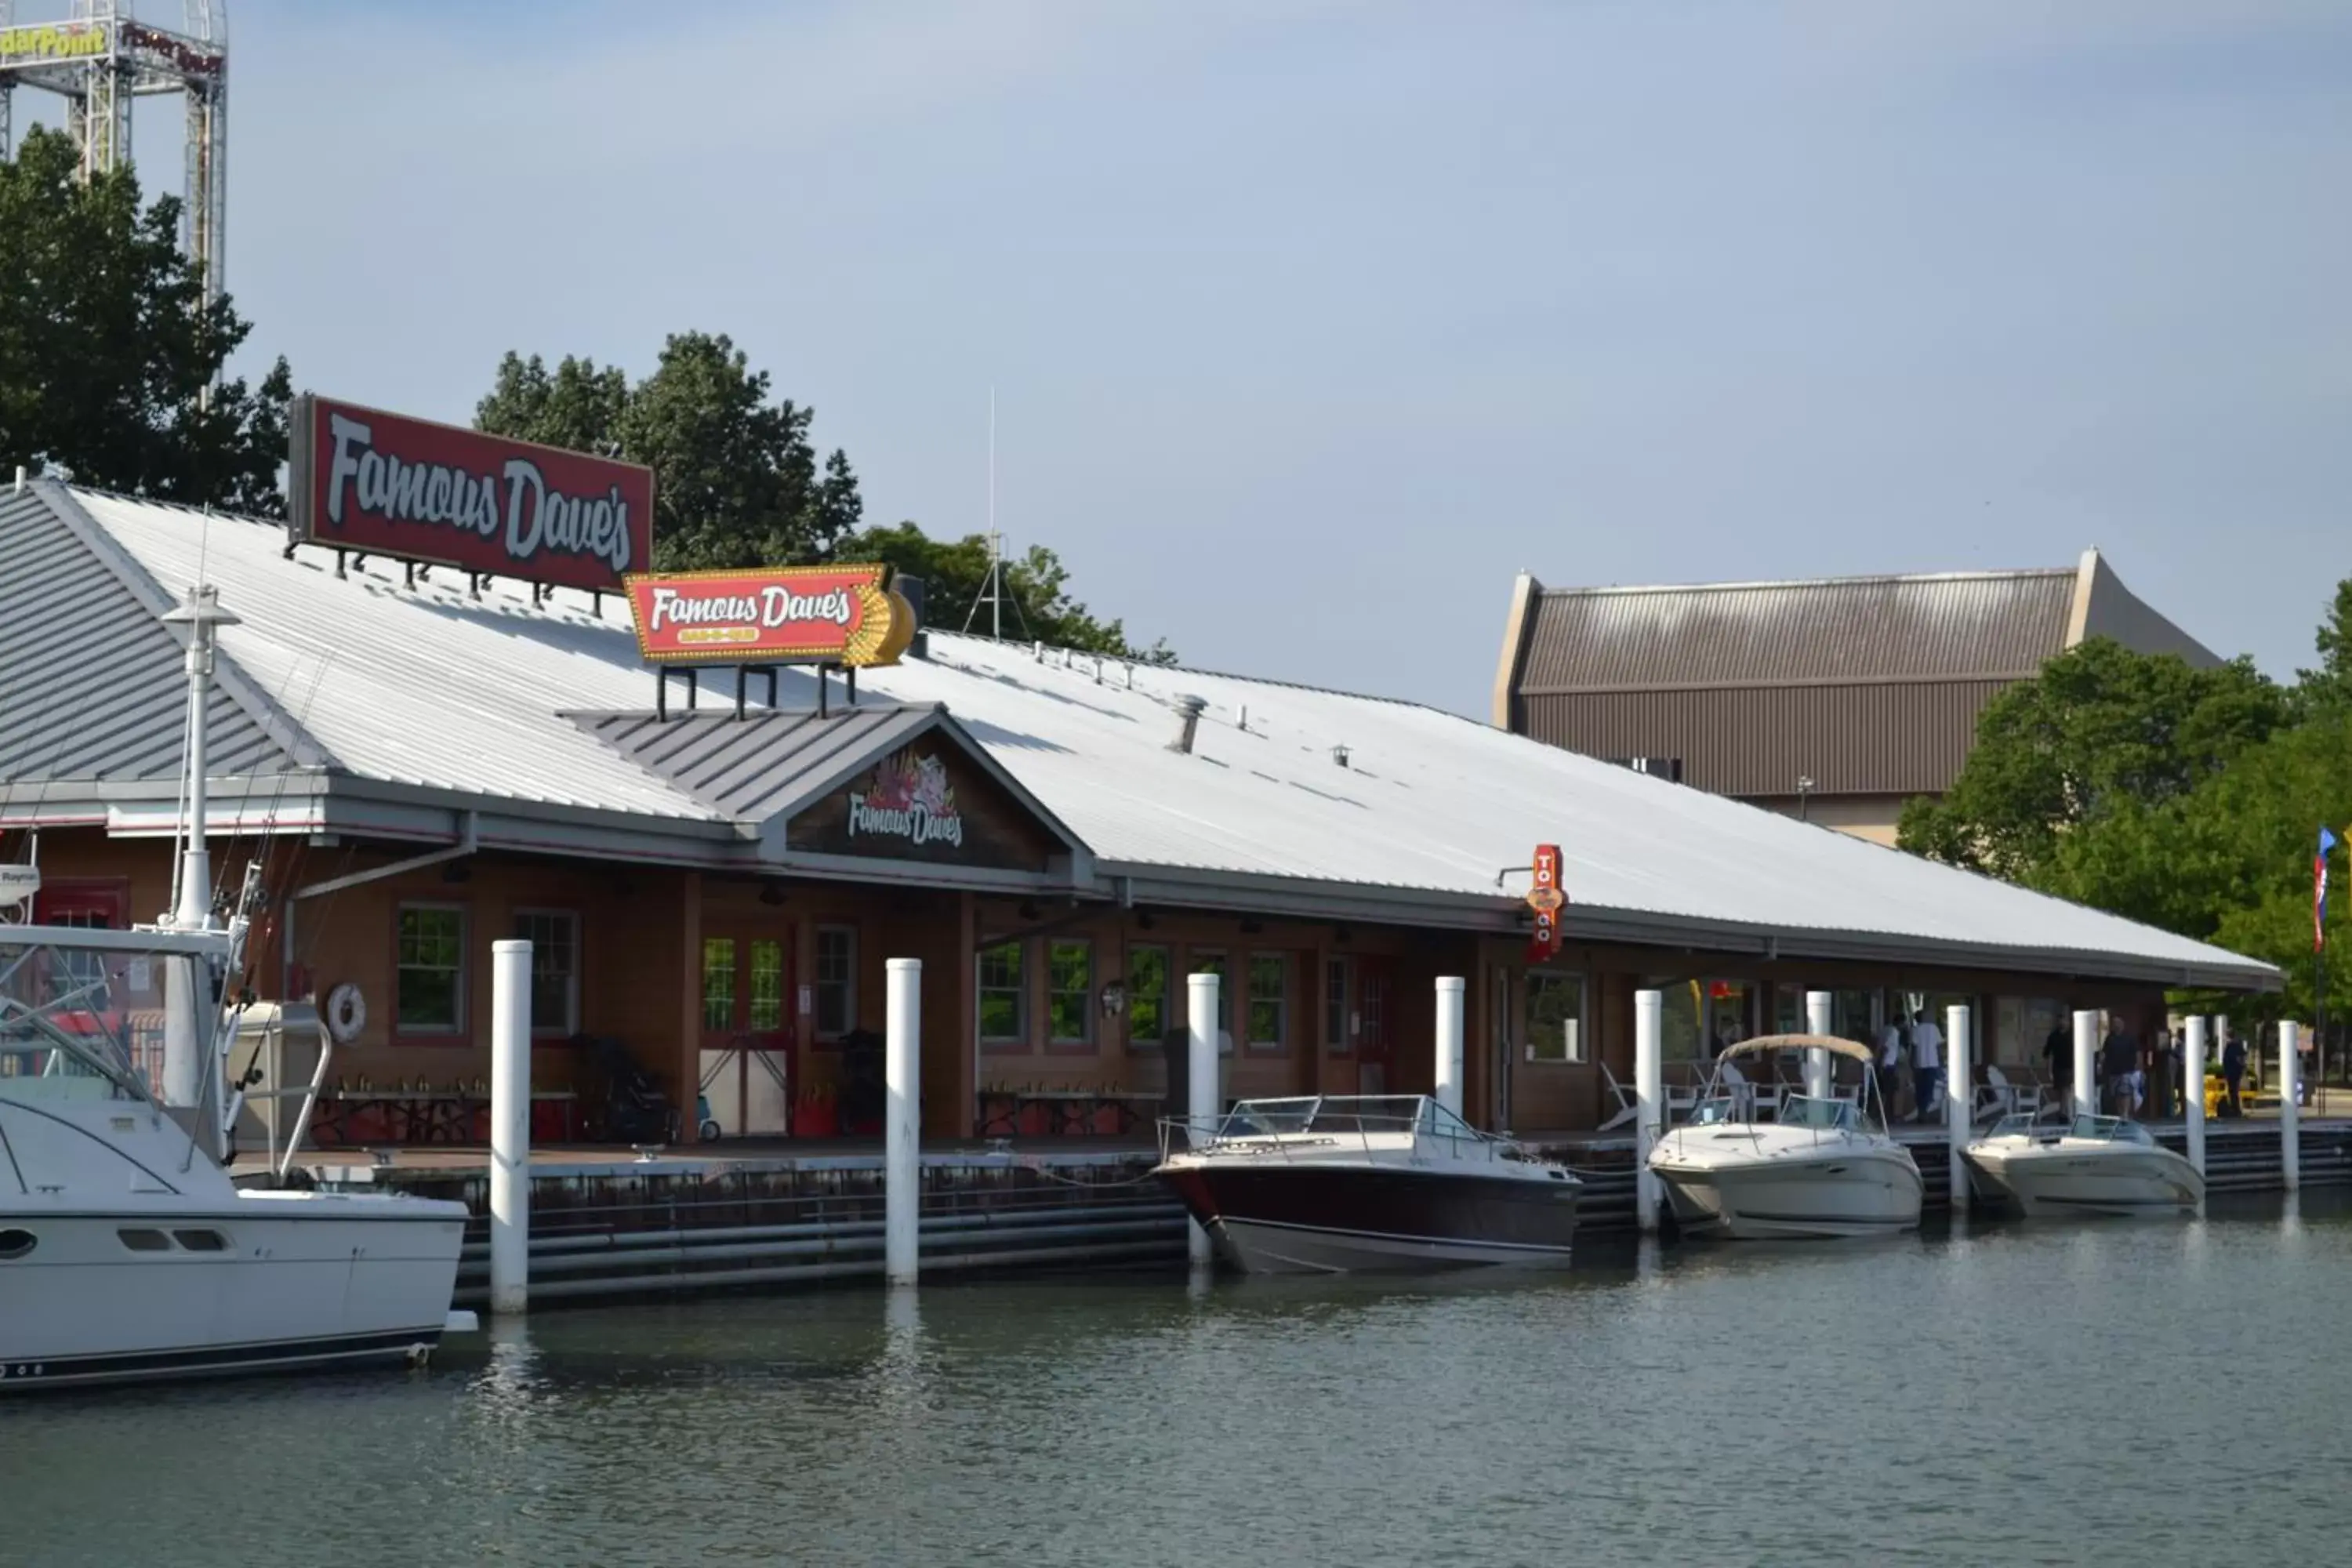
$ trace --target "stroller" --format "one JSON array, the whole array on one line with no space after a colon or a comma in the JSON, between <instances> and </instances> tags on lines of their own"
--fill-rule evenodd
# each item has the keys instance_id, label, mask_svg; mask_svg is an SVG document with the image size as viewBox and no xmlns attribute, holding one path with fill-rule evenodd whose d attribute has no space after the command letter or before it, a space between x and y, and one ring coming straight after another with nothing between
<instances>
[{"instance_id":1,"label":"stroller","mask_svg":"<svg viewBox=\"0 0 2352 1568\"><path fill-rule=\"evenodd\" d=\"M589 1123L600 1141L610 1143L666 1144L677 1142L679 1130L678 1113L658 1081L640 1066L624 1044L609 1037L579 1036L572 1043L581 1049L588 1080L601 1089L601 1100L593 1100Z\"/></svg>"}]
</instances>

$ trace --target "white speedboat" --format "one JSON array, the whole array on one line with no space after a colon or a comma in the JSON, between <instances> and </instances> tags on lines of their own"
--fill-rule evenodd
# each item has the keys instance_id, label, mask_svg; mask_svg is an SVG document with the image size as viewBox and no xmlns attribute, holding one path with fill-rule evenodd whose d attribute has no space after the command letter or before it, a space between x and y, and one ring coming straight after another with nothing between
<instances>
[{"instance_id":1,"label":"white speedboat","mask_svg":"<svg viewBox=\"0 0 2352 1568\"><path fill-rule=\"evenodd\" d=\"M2204 1199L2205 1181L2188 1159L2158 1144L2147 1128L2123 1118L2082 1114L2067 1125L2036 1125L2032 1117L2007 1116L1962 1151L1980 1190L2012 1205L2027 1216L2068 1214L2107 1215L2194 1214Z\"/></svg>"},{"instance_id":2,"label":"white speedboat","mask_svg":"<svg viewBox=\"0 0 2352 1568\"><path fill-rule=\"evenodd\" d=\"M1566 1267L1570 1258L1580 1184L1565 1167L1529 1155L1508 1141L1480 1132L1428 1097L1318 1097L1244 1100L1187 1150L1171 1151L1167 1142L1192 1134L1181 1121L1163 1121L1163 1159L1156 1169L1233 1264L1248 1273L1426 1270L1487 1265Z\"/></svg>"},{"instance_id":3,"label":"white speedboat","mask_svg":"<svg viewBox=\"0 0 2352 1568\"><path fill-rule=\"evenodd\" d=\"M1883 1111L1875 1106L1870 1051L1853 1042L1826 1037L1797 1035L1761 1037L1727 1047L1689 1122L1666 1131L1651 1152L1650 1169L1661 1179L1678 1223L1689 1233L1744 1239L1854 1237L1894 1234L1917 1226L1924 1189L1911 1152L1885 1131ZM1733 1058L1793 1049L1821 1049L1862 1062L1858 1097L1789 1095L1772 1121L1760 1121L1731 1089Z\"/></svg>"},{"instance_id":4,"label":"white speedboat","mask_svg":"<svg viewBox=\"0 0 2352 1568\"><path fill-rule=\"evenodd\" d=\"M136 1062L158 1028L166 989L211 997L234 940L230 931L98 931L0 924L0 1390L417 1359L436 1346L446 1327L467 1214L464 1205L400 1196L240 1188L200 1143L202 1116L158 1104ZM180 987L163 984L173 965L190 976ZM226 1048L226 1029L198 1034Z\"/></svg>"}]
</instances>

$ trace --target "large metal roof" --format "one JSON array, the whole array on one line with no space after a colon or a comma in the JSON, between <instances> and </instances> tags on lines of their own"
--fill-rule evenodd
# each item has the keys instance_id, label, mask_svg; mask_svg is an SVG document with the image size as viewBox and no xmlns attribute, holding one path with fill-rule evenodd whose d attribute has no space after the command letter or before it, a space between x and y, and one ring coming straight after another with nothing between
<instances>
[{"instance_id":1,"label":"large metal roof","mask_svg":"<svg viewBox=\"0 0 2352 1568\"><path fill-rule=\"evenodd\" d=\"M2067 569L1637 588L1546 589L1538 595L1519 689L1522 694L1693 686L1739 687L1830 680L2013 678L2029 675L2064 647L2078 571Z\"/></svg>"},{"instance_id":2,"label":"large metal roof","mask_svg":"<svg viewBox=\"0 0 2352 1568\"><path fill-rule=\"evenodd\" d=\"M1102 897L1502 931L1515 930L1515 897L1497 876L1546 841L1563 846L1571 939L1650 942L1709 950L2012 967L2059 973L2274 988L2275 970L2214 947L1947 868L1416 705L1206 672L1136 666L932 631L929 657L866 674L860 697L882 700L856 723L883 728L894 711L944 707L960 731L1091 851L1088 889ZM643 710L653 692L619 603L565 592L538 608L520 584L403 584L400 567L377 562L347 581L310 553L289 562L275 526L213 521L205 570L245 624L223 633L225 655L258 683L306 692L305 727L335 754L338 788L389 779L428 784L467 806L532 818L531 844L560 847L572 806L645 823L644 855L678 816L718 825L777 795L760 756L729 756L721 721L684 729L660 773L637 762L581 712ZM109 539L160 579L192 576L200 520L173 508L52 489L53 504L82 509ZM1171 750L1183 696L1206 702L1192 753ZM788 713L761 726L780 748L812 745ZM814 707L813 679L786 673L780 706Z\"/></svg>"},{"instance_id":3,"label":"large metal roof","mask_svg":"<svg viewBox=\"0 0 2352 1568\"><path fill-rule=\"evenodd\" d=\"M0 821L8 818L16 796L37 799L46 780L73 778L111 784L173 783L180 773L184 693L182 643L157 617L172 601L160 584L69 510L47 503L43 488L0 490ZM249 686L233 678L215 684L208 707L209 773L218 776L268 776L322 759L297 745L289 728Z\"/></svg>"}]
</instances>

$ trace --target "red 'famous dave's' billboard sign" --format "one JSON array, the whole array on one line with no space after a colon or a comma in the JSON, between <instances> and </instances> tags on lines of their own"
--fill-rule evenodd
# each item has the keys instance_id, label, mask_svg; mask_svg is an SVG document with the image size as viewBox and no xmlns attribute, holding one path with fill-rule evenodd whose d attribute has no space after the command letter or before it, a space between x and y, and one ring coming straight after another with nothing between
<instances>
[{"instance_id":1,"label":"red 'famous dave's' billboard sign","mask_svg":"<svg viewBox=\"0 0 2352 1568\"><path fill-rule=\"evenodd\" d=\"M584 590L619 592L625 575L651 566L653 472L645 467L404 416L304 394L292 409L289 528L296 541Z\"/></svg>"},{"instance_id":2,"label":"red 'famous dave's' billboard sign","mask_svg":"<svg viewBox=\"0 0 2352 1568\"><path fill-rule=\"evenodd\" d=\"M912 606L884 584L888 568L880 565L761 568L629 576L626 585L641 653L649 663L724 662L734 663L814 662L862 666L894 663L910 644L916 628Z\"/></svg>"}]
</instances>

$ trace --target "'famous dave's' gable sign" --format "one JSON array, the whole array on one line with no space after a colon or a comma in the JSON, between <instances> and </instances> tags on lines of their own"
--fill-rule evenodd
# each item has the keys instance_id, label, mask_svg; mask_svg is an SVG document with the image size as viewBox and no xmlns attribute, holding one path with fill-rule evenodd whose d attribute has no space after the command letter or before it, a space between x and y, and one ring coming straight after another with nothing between
<instances>
[{"instance_id":1,"label":"'famous dave's' gable sign","mask_svg":"<svg viewBox=\"0 0 2352 1568\"><path fill-rule=\"evenodd\" d=\"M897 748L794 814L786 826L786 847L793 852L1043 873L1066 847L1058 834L967 754L960 742L936 733Z\"/></svg>"},{"instance_id":2,"label":"'famous dave's' gable sign","mask_svg":"<svg viewBox=\"0 0 2352 1568\"><path fill-rule=\"evenodd\" d=\"M861 667L894 663L910 644L916 627L911 606L883 584L887 567L880 565L764 568L628 576L626 586L642 657L654 664L708 662L737 663L815 662Z\"/></svg>"},{"instance_id":3,"label":"'famous dave's' gable sign","mask_svg":"<svg viewBox=\"0 0 2352 1568\"><path fill-rule=\"evenodd\" d=\"M289 527L296 541L579 589L618 592L625 575L651 566L653 475L641 466L407 417L306 395L297 399L292 419Z\"/></svg>"}]
</instances>

